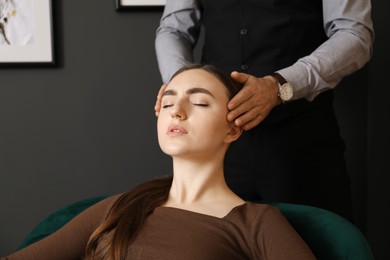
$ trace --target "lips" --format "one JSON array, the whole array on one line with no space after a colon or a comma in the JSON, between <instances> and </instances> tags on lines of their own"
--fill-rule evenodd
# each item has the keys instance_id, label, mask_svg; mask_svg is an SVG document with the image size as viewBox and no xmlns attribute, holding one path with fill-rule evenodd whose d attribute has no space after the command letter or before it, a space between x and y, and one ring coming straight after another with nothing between
<instances>
[{"instance_id":1,"label":"lips","mask_svg":"<svg viewBox=\"0 0 390 260\"><path fill-rule=\"evenodd\" d=\"M167 133L170 136L179 136L183 135L188 134L188 131L184 128L180 126L176 125L172 125L170 126L169 127Z\"/></svg>"}]
</instances>

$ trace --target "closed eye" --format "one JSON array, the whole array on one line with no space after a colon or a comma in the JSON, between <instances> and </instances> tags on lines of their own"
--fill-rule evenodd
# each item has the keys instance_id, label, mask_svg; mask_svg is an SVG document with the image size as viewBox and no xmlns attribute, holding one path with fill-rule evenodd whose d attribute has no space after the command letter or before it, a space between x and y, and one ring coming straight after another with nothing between
<instances>
[{"instance_id":1,"label":"closed eye","mask_svg":"<svg viewBox=\"0 0 390 260\"><path fill-rule=\"evenodd\" d=\"M173 104L166 104L168 105L163 105L162 108L168 108L173 106Z\"/></svg>"},{"instance_id":2,"label":"closed eye","mask_svg":"<svg viewBox=\"0 0 390 260\"><path fill-rule=\"evenodd\" d=\"M203 107L208 107L209 105L205 103L193 103L193 105Z\"/></svg>"}]
</instances>

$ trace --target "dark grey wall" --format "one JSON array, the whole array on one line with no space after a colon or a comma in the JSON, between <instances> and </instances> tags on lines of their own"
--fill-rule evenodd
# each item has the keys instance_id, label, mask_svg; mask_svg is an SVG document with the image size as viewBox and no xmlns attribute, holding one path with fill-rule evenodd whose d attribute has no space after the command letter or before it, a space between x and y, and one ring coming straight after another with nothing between
<instances>
[{"instance_id":1,"label":"dark grey wall","mask_svg":"<svg viewBox=\"0 0 390 260\"><path fill-rule=\"evenodd\" d=\"M389 45L390 47L390 36L389 31L390 19L388 11L390 7L389 1L380 1L378 0L373 2L374 14L374 21L376 25L376 39L374 47L374 55L369 67L368 111L367 132L368 173L367 184L368 182L367 211L367 235L373 249L376 254L377 259L390 259L389 241L390 227L389 223L390 217L390 144L390 86L389 82L390 56Z\"/></svg>"},{"instance_id":2,"label":"dark grey wall","mask_svg":"<svg viewBox=\"0 0 390 260\"><path fill-rule=\"evenodd\" d=\"M335 93L335 107L339 121L341 134L346 144L346 154L347 168L351 182L351 189L354 206L354 221L364 233L366 229L367 191L367 132L367 90L368 86L367 81L368 76L367 67L346 78L337 86Z\"/></svg>"},{"instance_id":3,"label":"dark grey wall","mask_svg":"<svg viewBox=\"0 0 390 260\"><path fill-rule=\"evenodd\" d=\"M365 233L375 257L378 260L390 259L389 242L387 238L390 232L390 226L388 222L390 218L390 192L389 188L390 178L389 150L390 144L390 104L389 100L390 90L387 80L390 66L390 36L388 32L388 26L390 22L390 18L387 12L390 7L389 1L378 1L372 0L374 25L376 36L373 56L369 64L362 70L346 79L336 90L336 107L340 122L342 134L347 144L347 152L348 167L352 178L352 188L357 224Z\"/></svg>"},{"instance_id":4,"label":"dark grey wall","mask_svg":"<svg viewBox=\"0 0 390 260\"><path fill-rule=\"evenodd\" d=\"M154 51L154 38L161 12L133 12L119 13L115 11L115 1L53 0L55 9L56 34L59 66L54 68L0 69L0 255L13 251L29 231L50 212L71 202L92 196L122 192L150 177L165 174L170 171L169 160L160 151L157 143L154 110L155 97L161 84Z\"/></svg>"},{"instance_id":5,"label":"dark grey wall","mask_svg":"<svg viewBox=\"0 0 390 260\"><path fill-rule=\"evenodd\" d=\"M161 83L156 62L154 47L154 35L161 13L157 11L115 12L114 1L55 0L55 14L56 48L58 52L58 66L54 68L24 69L0 68L0 255L11 252L37 223L53 211L69 203L92 196L121 192L148 178L170 172L170 160L161 153L157 144L153 107L157 90ZM389 22L384 10L389 10L387 1L373 2L377 36L374 57L368 66L354 75L345 79L336 92L336 108L340 121L342 135L346 139L348 167L351 176L357 224L365 232L378 259L390 259L386 243L382 238L390 232L384 228L389 217L382 212L389 207L390 194L385 178L390 171L387 161L389 141L389 103L385 94L389 95L389 89L384 83L384 76L390 58L385 48L390 43L384 31Z\"/></svg>"}]
</instances>

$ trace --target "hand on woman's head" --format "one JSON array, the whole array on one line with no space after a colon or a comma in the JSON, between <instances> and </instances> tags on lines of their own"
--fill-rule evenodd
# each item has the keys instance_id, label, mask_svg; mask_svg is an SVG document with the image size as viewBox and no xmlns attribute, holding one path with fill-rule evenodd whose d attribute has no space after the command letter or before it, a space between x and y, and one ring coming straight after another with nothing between
<instances>
[{"instance_id":1,"label":"hand on woman's head","mask_svg":"<svg viewBox=\"0 0 390 260\"><path fill-rule=\"evenodd\" d=\"M159 115L159 113L161 109L161 101L162 95L167 86L167 84L163 84L160 88L157 96L156 102L154 108L156 117L160 116Z\"/></svg>"}]
</instances>

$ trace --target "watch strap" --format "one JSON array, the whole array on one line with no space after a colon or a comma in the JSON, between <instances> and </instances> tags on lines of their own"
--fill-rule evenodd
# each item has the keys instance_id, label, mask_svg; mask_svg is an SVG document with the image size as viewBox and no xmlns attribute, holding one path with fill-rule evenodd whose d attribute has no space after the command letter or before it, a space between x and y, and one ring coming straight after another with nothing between
<instances>
[{"instance_id":1,"label":"watch strap","mask_svg":"<svg viewBox=\"0 0 390 260\"><path fill-rule=\"evenodd\" d=\"M284 103L291 100L291 99L293 95L293 90L291 84L287 82L285 78L278 73L274 73L270 75L277 81L277 82L279 86L278 96L281 100L283 104Z\"/></svg>"},{"instance_id":2,"label":"watch strap","mask_svg":"<svg viewBox=\"0 0 390 260\"><path fill-rule=\"evenodd\" d=\"M286 79L278 73L273 73L269 76L271 76L276 79L279 85L282 85L287 83Z\"/></svg>"}]
</instances>

